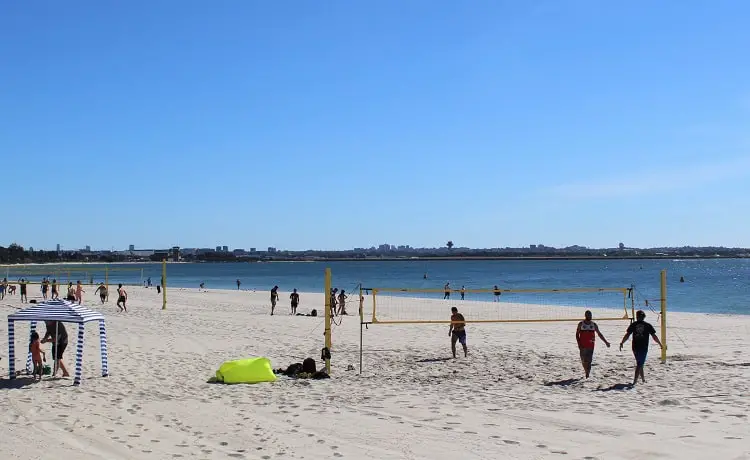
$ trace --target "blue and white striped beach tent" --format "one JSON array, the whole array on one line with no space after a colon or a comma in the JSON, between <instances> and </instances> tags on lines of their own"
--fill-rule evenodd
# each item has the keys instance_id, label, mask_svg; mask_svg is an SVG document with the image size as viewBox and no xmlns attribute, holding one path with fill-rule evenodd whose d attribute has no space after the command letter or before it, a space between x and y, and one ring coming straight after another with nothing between
<instances>
[{"instance_id":1,"label":"blue and white striped beach tent","mask_svg":"<svg viewBox=\"0 0 750 460\"><path fill-rule=\"evenodd\" d=\"M76 350L76 363L74 379L74 385L79 385L81 381L84 337L84 324L91 321L99 321L101 359L102 363L102 376L108 376L107 344L105 323L104 316L100 313L68 301L60 300L53 300L40 303L25 309L16 312L8 316L9 369L9 379L16 378L15 367L15 336L14 325L15 321L29 321L32 333L36 328L37 321L58 321L66 323L78 323L78 336ZM26 370L31 371L31 353L27 355Z\"/></svg>"}]
</instances>

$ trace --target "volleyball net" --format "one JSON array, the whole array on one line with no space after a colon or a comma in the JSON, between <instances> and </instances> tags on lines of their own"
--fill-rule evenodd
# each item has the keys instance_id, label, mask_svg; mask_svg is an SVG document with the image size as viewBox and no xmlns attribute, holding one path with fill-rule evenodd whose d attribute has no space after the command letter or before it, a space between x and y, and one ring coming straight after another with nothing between
<instances>
[{"instance_id":1,"label":"volleyball net","mask_svg":"<svg viewBox=\"0 0 750 460\"><path fill-rule=\"evenodd\" d=\"M395 324L450 323L451 308L456 307L468 323L554 322L580 321L588 309L597 321L619 320L629 321L634 318L635 308L632 288L612 288L529 289L422 289L400 288L362 288L362 320L372 324Z\"/></svg>"}]
</instances>

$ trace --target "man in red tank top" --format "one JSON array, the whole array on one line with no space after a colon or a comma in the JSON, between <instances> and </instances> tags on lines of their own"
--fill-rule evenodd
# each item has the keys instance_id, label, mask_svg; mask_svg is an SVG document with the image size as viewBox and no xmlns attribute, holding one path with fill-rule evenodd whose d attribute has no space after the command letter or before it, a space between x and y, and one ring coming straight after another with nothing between
<instances>
[{"instance_id":1,"label":"man in red tank top","mask_svg":"<svg viewBox=\"0 0 750 460\"><path fill-rule=\"evenodd\" d=\"M600 332L596 323L592 321L592 315L591 311L586 311L584 321L579 322L576 332L576 340L579 347L582 365L585 373L585 377L589 378L597 334L609 349L610 344Z\"/></svg>"}]
</instances>

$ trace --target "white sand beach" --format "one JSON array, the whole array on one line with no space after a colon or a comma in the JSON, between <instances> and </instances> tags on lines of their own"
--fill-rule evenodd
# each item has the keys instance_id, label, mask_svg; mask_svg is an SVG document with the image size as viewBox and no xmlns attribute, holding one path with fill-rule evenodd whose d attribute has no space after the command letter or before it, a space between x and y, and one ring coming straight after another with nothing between
<instances>
[{"instance_id":1,"label":"white sand beach","mask_svg":"<svg viewBox=\"0 0 750 460\"><path fill-rule=\"evenodd\" d=\"M323 318L288 316L288 292L282 292L278 314L271 317L267 292L170 289L168 310L163 311L157 290L131 287L128 314L117 313L113 296L105 306L97 305L89 287L85 303L107 316L110 377L100 378L98 329L87 326L82 385L74 388L68 378L30 384L25 377L11 381L7 379L7 324L0 327L0 353L3 379L0 383L0 459L321 459L338 458L363 459L750 459L750 316L669 313L669 363L659 364L657 348L653 345L646 368L647 383L630 389L634 363L630 350L617 348L627 323L599 322L600 329L613 345L608 349L598 341L591 378L584 381L574 337L576 323L496 324L468 324L469 358L451 359L447 325L371 325L365 332L364 374L346 370L350 364L358 369L359 319L351 315L333 329L332 379L315 381L280 378L277 382L252 385L221 385L205 383L225 360L266 355L277 369L313 356L318 363L323 342ZM17 323L17 367L24 367L28 324ZM301 313L316 307L322 314L323 294L302 294ZM21 307L17 294L0 301L0 312L6 316ZM65 360L72 372L75 346L69 345ZM73 344L76 328L68 327Z\"/></svg>"}]
</instances>

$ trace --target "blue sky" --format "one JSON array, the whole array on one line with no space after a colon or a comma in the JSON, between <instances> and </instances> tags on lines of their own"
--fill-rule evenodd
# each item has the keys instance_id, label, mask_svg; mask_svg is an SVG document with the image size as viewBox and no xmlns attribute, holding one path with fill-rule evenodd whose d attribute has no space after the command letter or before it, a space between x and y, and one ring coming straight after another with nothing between
<instances>
[{"instance_id":1,"label":"blue sky","mask_svg":"<svg viewBox=\"0 0 750 460\"><path fill-rule=\"evenodd\" d=\"M103 248L229 245L233 247L343 248L384 243L439 246L451 238L458 246L491 247L536 244L606 246L715 245L750 246L750 27L750 3L742 1L621 2L579 1L328 1L324 2L196 1L51 1L3 3L0 7L0 158L4 166L0 186L6 204L0 227L0 244Z\"/></svg>"}]
</instances>

